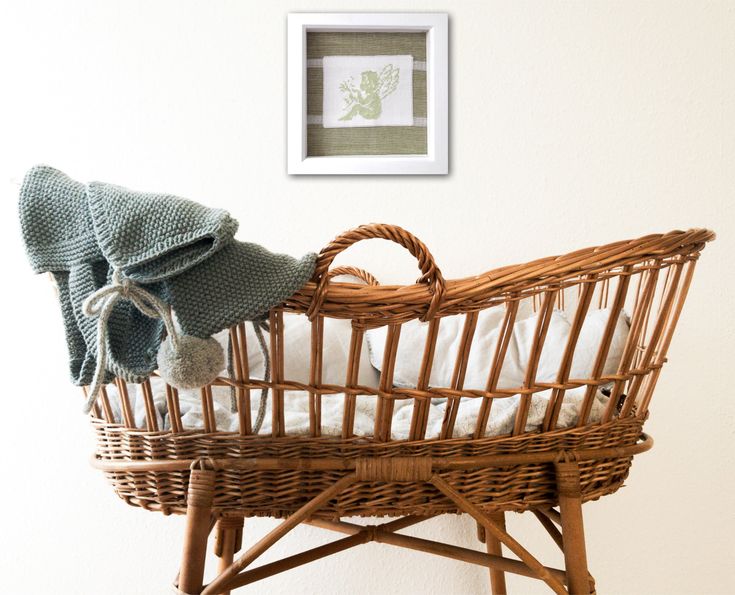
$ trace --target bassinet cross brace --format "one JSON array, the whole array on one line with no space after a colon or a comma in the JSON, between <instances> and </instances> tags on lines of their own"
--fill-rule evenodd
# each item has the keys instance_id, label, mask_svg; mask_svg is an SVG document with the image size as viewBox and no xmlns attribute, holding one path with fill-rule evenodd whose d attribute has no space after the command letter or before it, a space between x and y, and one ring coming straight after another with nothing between
<instances>
[{"instance_id":1,"label":"bassinet cross brace","mask_svg":"<svg viewBox=\"0 0 735 595\"><path fill-rule=\"evenodd\" d=\"M374 541L442 556L483 566L489 568L493 595L505 593L504 572L510 572L544 581L554 593L587 594L594 593L594 580L588 572L581 507L580 462L630 457L650 449L654 442L643 433L640 442L630 447L588 449L571 451L468 457L445 461L424 457L361 458L347 464L342 460L321 459L317 465L324 470L338 469L348 471L341 479L309 501L233 562L234 555L241 547L243 519L230 512L221 516L212 503L217 472L229 469L301 469L314 466L314 462L303 459L201 459L191 462L184 460L160 462L115 462L95 460L95 465L106 471L181 470L191 466L187 504L187 518L181 568L175 587L180 595L218 595L356 546ZM315 517L321 507L356 482L420 482L429 482L461 510L477 521L480 540L486 542L488 554L440 542L402 535L395 532L432 517L408 515L379 525L361 525ZM479 467L506 467L533 463L547 463L554 466L560 511L541 507L532 511L564 553L565 570L544 566L504 529L504 514L499 511L488 512L467 499L442 478L441 471L466 470ZM248 570L249 565L300 523L345 533L348 537ZM216 522L217 529L215 552L220 558L219 574L210 584L203 585L207 541ZM519 560L501 556L501 544L506 546Z\"/></svg>"}]
</instances>

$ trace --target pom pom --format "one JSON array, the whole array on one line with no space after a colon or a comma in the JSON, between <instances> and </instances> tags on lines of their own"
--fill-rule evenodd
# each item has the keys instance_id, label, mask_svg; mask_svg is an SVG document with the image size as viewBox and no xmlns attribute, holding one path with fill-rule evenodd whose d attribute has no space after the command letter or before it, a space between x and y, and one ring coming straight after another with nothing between
<instances>
[{"instance_id":1,"label":"pom pom","mask_svg":"<svg viewBox=\"0 0 735 595\"><path fill-rule=\"evenodd\" d=\"M158 352L157 361L160 376L170 385L179 389L199 388L213 382L224 367L224 352L218 341L212 337L204 339L182 334L177 336L178 348L175 348L169 337L164 340Z\"/></svg>"}]
</instances>

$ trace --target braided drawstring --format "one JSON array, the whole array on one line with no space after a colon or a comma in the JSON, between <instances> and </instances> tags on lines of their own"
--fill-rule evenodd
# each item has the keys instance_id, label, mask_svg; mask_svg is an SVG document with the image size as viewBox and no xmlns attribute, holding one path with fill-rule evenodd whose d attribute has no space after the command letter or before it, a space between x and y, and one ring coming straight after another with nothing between
<instances>
[{"instance_id":1,"label":"braided drawstring","mask_svg":"<svg viewBox=\"0 0 735 595\"><path fill-rule=\"evenodd\" d=\"M265 322L261 321L253 321L253 326L264 360L264 382L270 382L270 359L268 351L262 331L261 326L267 330L268 328ZM261 391L259 406L255 422L253 426L253 433L257 434L261 427L265 417L268 392L268 387L266 386Z\"/></svg>"},{"instance_id":2,"label":"braided drawstring","mask_svg":"<svg viewBox=\"0 0 735 595\"><path fill-rule=\"evenodd\" d=\"M263 379L266 383L270 381L270 355L262 331L263 330L269 331L268 323L263 320L253 320L251 323L255 332L264 363L264 375ZM252 428L252 433L257 434L261 427L265 417L267 402L267 398L269 390L267 386L261 389L260 401L255 423ZM228 339L228 375L234 379L232 341ZM230 386L230 400L231 412L234 413L238 411L238 404L235 392L235 386Z\"/></svg>"},{"instance_id":3,"label":"braided drawstring","mask_svg":"<svg viewBox=\"0 0 735 595\"><path fill-rule=\"evenodd\" d=\"M112 278L112 282L89 295L82 304L82 313L88 317L97 317L97 358L95 370L84 411L86 414L90 411L104 382L107 360L107 333L108 321L116 303L121 299L125 299L131 302L140 312L149 317L162 319L174 348L178 348L178 339L172 317L167 304L162 300L131 281L115 269Z\"/></svg>"}]
</instances>

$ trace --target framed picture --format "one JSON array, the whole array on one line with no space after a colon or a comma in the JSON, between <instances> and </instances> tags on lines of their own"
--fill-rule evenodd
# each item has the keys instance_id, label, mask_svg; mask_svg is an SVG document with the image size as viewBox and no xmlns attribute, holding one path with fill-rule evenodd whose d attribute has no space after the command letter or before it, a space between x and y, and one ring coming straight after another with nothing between
<instances>
[{"instance_id":1,"label":"framed picture","mask_svg":"<svg viewBox=\"0 0 735 595\"><path fill-rule=\"evenodd\" d=\"M444 13L292 13L288 17L288 133L287 168L289 174L448 174L448 16Z\"/></svg>"}]
</instances>

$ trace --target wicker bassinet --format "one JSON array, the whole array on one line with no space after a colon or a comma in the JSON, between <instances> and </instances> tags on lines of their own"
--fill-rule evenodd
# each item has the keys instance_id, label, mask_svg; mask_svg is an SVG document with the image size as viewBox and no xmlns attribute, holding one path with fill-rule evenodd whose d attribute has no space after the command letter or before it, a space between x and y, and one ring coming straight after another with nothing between
<instances>
[{"instance_id":1,"label":"wicker bassinet","mask_svg":"<svg viewBox=\"0 0 735 595\"><path fill-rule=\"evenodd\" d=\"M593 593L595 584L587 569L581 503L615 492L626 478L634 455L652 448L652 439L642 432L652 396L702 248L715 234L703 229L657 234L503 268L462 280L446 281L423 243L400 227L366 225L340 235L320 253L313 281L269 314L272 375L269 381L250 379L245 326L230 329L235 378L219 378L215 384L234 386L238 404L239 432L221 432L215 426L211 386L201 389L205 429L182 428L177 390L165 389L171 429L159 429L150 383L141 384L147 412L146 427L136 428L125 382L117 381L123 421L116 424L107 391L102 391L91 414L98 442L94 465L105 472L118 494L132 506L187 516L181 568L174 588L178 593L216 595L372 540L489 567L492 594L505 593L505 571L540 579L556 593ZM334 258L352 244L373 237L400 243L417 259L422 274L415 285L381 287L369 273L345 266L329 271ZM499 390L497 383L519 307L527 299L539 313L523 386ZM501 307L504 313L485 391L462 388L479 311ZM400 534L400 529L444 513L466 513L475 518L486 552ZM505 530L505 511L531 511L564 553L565 569L546 568ZM284 313L303 314L311 319L310 379L307 385L284 377ZM402 324L418 318L429 325L416 388L395 388L393 374ZM352 338L343 385L324 384L321 379L325 316L352 320ZM346 534L342 539L251 569L255 559L301 522ZM572 326L555 382L541 383L534 378L553 309L568 309ZM585 314L596 308L611 309L590 378L568 377ZM450 386L428 385L434 358L437 335L444 316L464 316L460 345ZM357 385L362 339L367 329L388 326L379 388ZM289 390L309 391L309 436L290 436L282 406ZM513 432L507 436L484 438L494 401L521 394ZM630 329L617 374L601 376L618 314L624 309L630 316ZM280 516L282 523L233 562L241 543L244 516ZM342 437L320 436L321 397L340 393L345 401ZM250 401L267 385L272 399L272 435L253 435ZM373 438L353 435L356 395L378 395ZM576 427L555 427L565 391L580 387L586 391ZM452 438L459 403L467 399L482 399L473 436ZM413 400L409 440L391 440L392 414L396 398ZM552 390L541 431L524 432L532 394ZM440 435L425 435L428 403L438 397L447 398ZM203 581L207 543L212 530L220 562L218 576L206 586ZM591 401L601 385L612 386L602 420L589 420ZM346 516L399 517L383 524L365 526L339 520ZM339 283L332 278L344 272L359 276L365 283ZM518 558L503 556L502 544Z\"/></svg>"}]
</instances>

